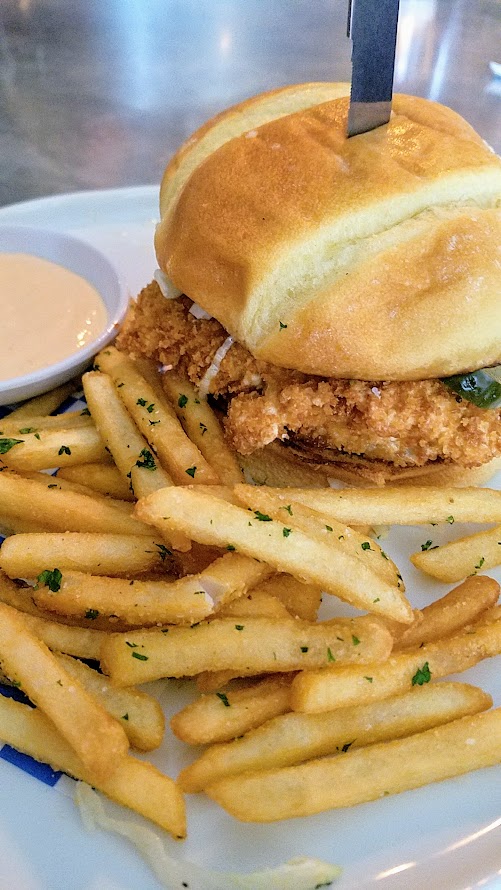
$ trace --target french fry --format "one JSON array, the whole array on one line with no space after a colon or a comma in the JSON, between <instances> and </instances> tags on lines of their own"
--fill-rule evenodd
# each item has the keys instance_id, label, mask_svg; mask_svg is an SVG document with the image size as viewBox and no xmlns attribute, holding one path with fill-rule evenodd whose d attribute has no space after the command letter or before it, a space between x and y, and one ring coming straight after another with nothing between
<instances>
[{"instance_id":1,"label":"french fry","mask_svg":"<svg viewBox=\"0 0 501 890\"><path fill-rule=\"evenodd\" d=\"M148 441L142 436L119 397L111 379L108 375L97 372L89 372L83 376L84 391L96 425L122 476L136 497L141 497L151 492L172 484L172 480L168 473L163 469L149 449Z\"/></svg>"},{"instance_id":2,"label":"french fry","mask_svg":"<svg viewBox=\"0 0 501 890\"><path fill-rule=\"evenodd\" d=\"M73 656L98 661L100 656L101 647L105 637L104 632L91 628L67 625L68 620L66 616L63 622L55 622L49 613L45 613L34 604L31 596L32 588L19 588L4 574L0 572L0 601L23 613L23 619L33 634L42 641L53 651L66 653Z\"/></svg>"},{"instance_id":3,"label":"french fry","mask_svg":"<svg viewBox=\"0 0 501 890\"><path fill-rule=\"evenodd\" d=\"M113 686L105 676L77 659L61 654L56 657L67 673L76 678L102 704L106 711L122 725L131 745L141 751L154 750L161 744L165 728L165 718L159 702L152 696L134 688L120 689Z\"/></svg>"},{"instance_id":4,"label":"french fry","mask_svg":"<svg viewBox=\"0 0 501 890\"><path fill-rule=\"evenodd\" d=\"M501 620L487 625L478 626L437 642L429 643L419 648L403 651L391 656L386 662L362 666L348 665L333 666L322 671L304 671L295 678L292 688L292 706L294 710L317 713L345 706L379 700L404 692L413 686L466 670L484 659L498 655L501 651Z\"/></svg>"},{"instance_id":5,"label":"french fry","mask_svg":"<svg viewBox=\"0 0 501 890\"><path fill-rule=\"evenodd\" d=\"M321 601L321 590L318 586L299 581L288 574L275 574L260 584L258 590L263 593L274 596L284 604L289 613L305 621L315 622Z\"/></svg>"},{"instance_id":6,"label":"french fry","mask_svg":"<svg viewBox=\"0 0 501 890\"><path fill-rule=\"evenodd\" d=\"M319 715L291 713L278 716L234 741L209 748L193 763L181 772L178 781L184 792L193 793L203 790L208 785L226 776L244 772L271 769L288 766L319 757L345 752L349 749L407 736L456 719L488 709L492 704L492 697L476 687L458 683L440 683L422 687L416 687L410 692L379 702L345 708Z\"/></svg>"},{"instance_id":7,"label":"french fry","mask_svg":"<svg viewBox=\"0 0 501 890\"><path fill-rule=\"evenodd\" d=\"M244 619L256 617L263 617L277 619L289 619L291 614L281 600L256 586L249 595L234 600L227 604L217 612L215 617L222 618ZM219 671L207 671L199 673L196 679L197 687L200 692L213 692L225 686L239 674L227 669Z\"/></svg>"},{"instance_id":8,"label":"french fry","mask_svg":"<svg viewBox=\"0 0 501 890\"><path fill-rule=\"evenodd\" d=\"M501 708L466 717L407 737L349 751L341 756L327 757L290 767L242 774L225 778L208 786L205 793L241 821L266 822L309 815L330 809L351 806L455 776L477 769L498 764L501 760Z\"/></svg>"},{"instance_id":9,"label":"french fry","mask_svg":"<svg viewBox=\"0 0 501 890\"><path fill-rule=\"evenodd\" d=\"M32 522L28 520L10 516L0 516L0 535L6 537L22 533L27 533L31 534L36 533L43 533L45 529L44 525Z\"/></svg>"},{"instance_id":10,"label":"french fry","mask_svg":"<svg viewBox=\"0 0 501 890\"><path fill-rule=\"evenodd\" d=\"M171 729L178 738L191 745L210 744L231 740L277 716L290 710L290 687L292 675L279 675L274 677L261 679L241 688L232 689L228 687L222 692L202 696L181 710L171 718Z\"/></svg>"},{"instance_id":11,"label":"french fry","mask_svg":"<svg viewBox=\"0 0 501 890\"><path fill-rule=\"evenodd\" d=\"M160 464L156 456L150 451L148 442L140 433L118 395L111 378L106 374L91 372L83 377L84 391L98 428L117 465L119 471L135 497L142 497L161 488L172 485L172 478ZM174 531L168 541L174 549L185 551L190 550L190 543L186 536Z\"/></svg>"},{"instance_id":12,"label":"french fry","mask_svg":"<svg viewBox=\"0 0 501 890\"><path fill-rule=\"evenodd\" d=\"M60 476L60 472L64 473L64 470L58 470L57 474L52 475L42 471L23 471L20 475L25 479L30 479L51 490L56 489L64 491L72 491L90 497L104 499L105 503L110 503L110 499L86 485L64 478L64 475ZM131 508L130 503L124 500L114 499L112 501L113 505L131 514ZM102 464L102 468L113 469L112 465ZM68 468L68 472L72 469L80 469L80 466L73 468Z\"/></svg>"},{"instance_id":13,"label":"french fry","mask_svg":"<svg viewBox=\"0 0 501 890\"><path fill-rule=\"evenodd\" d=\"M226 617L241 618L256 617L287 618L291 615L306 621L315 622L320 596L318 588L299 582L287 575L276 575L256 586L249 595L234 600L218 611L216 617ZM196 681L199 692L213 692L224 686L237 676L233 671L206 671L197 675ZM301 600L304 593L304 602Z\"/></svg>"},{"instance_id":14,"label":"french fry","mask_svg":"<svg viewBox=\"0 0 501 890\"><path fill-rule=\"evenodd\" d=\"M35 579L49 566L56 566L61 571L87 572L91 575L133 575L169 567L171 563L170 552L160 538L129 535L65 532L47 532L39 534L18 534L5 540L0 549L0 566L7 575L13 578Z\"/></svg>"},{"instance_id":15,"label":"french fry","mask_svg":"<svg viewBox=\"0 0 501 890\"><path fill-rule=\"evenodd\" d=\"M501 604L498 604L488 609L479 616L476 623L481 625L493 622L499 620L501 617Z\"/></svg>"},{"instance_id":16,"label":"french fry","mask_svg":"<svg viewBox=\"0 0 501 890\"><path fill-rule=\"evenodd\" d=\"M72 491L98 500L106 505L111 505L127 514L131 517L133 510L132 503L129 501L108 497L83 484L68 480L59 476L59 471L55 474L50 474L43 471L24 471L18 474L24 479L30 479L50 490ZM112 466L103 464L102 466L112 469Z\"/></svg>"},{"instance_id":17,"label":"french fry","mask_svg":"<svg viewBox=\"0 0 501 890\"><path fill-rule=\"evenodd\" d=\"M88 413L85 414L80 411L72 411L57 415L32 415L28 420L16 419L15 413L8 415L0 420L0 436L9 436L26 435L32 433L41 432L42 430L71 429L94 426L92 419Z\"/></svg>"},{"instance_id":18,"label":"french fry","mask_svg":"<svg viewBox=\"0 0 501 890\"><path fill-rule=\"evenodd\" d=\"M234 452L230 450L226 443L220 423L206 399L199 395L191 383L170 371L163 375L161 380L163 388L183 427L190 438L197 446L207 461L217 474L221 482L227 485L232 485L243 481L243 476Z\"/></svg>"},{"instance_id":19,"label":"french fry","mask_svg":"<svg viewBox=\"0 0 501 890\"><path fill-rule=\"evenodd\" d=\"M427 606L421 612L422 620L401 631L395 641L394 650L398 650L421 646L426 643L441 639L456 633L464 627L472 623L488 609L496 604L500 591L500 586L495 580L486 576L475 576L468 579L443 597Z\"/></svg>"},{"instance_id":20,"label":"french fry","mask_svg":"<svg viewBox=\"0 0 501 890\"><path fill-rule=\"evenodd\" d=\"M129 482L125 480L116 466L97 463L84 464L73 467L62 468L57 475L57 479L78 483L103 495L127 501L135 501L134 496L130 489Z\"/></svg>"},{"instance_id":21,"label":"french fry","mask_svg":"<svg viewBox=\"0 0 501 890\"><path fill-rule=\"evenodd\" d=\"M33 634L47 645L49 649L55 652L61 652L79 658L99 661L102 646L107 636L105 632L89 628L68 625L48 620L29 614L23 614L23 619Z\"/></svg>"},{"instance_id":22,"label":"french fry","mask_svg":"<svg viewBox=\"0 0 501 890\"><path fill-rule=\"evenodd\" d=\"M501 526L499 526L460 538L438 547L426 549L411 555L410 559L416 567L431 576L447 583L458 581L468 576L476 574L480 571L486 571L501 564Z\"/></svg>"},{"instance_id":23,"label":"french fry","mask_svg":"<svg viewBox=\"0 0 501 890\"><path fill-rule=\"evenodd\" d=\"M279 572L287 572L302 580L320 587L328 593L333 594L357 607L407 623L413 621L412 609L400 590L389 584L354 556L350 555L334 540L323 543L299 531L257 512L253 513L194 489L172 488L156 492L138 503L135 515L155 526L168 536L172 529L178 529L200 543L228 547L258 559L264 559Z\"/></svg>"},{"instance_id":24,"label":"french fry","mask_svg":"<svg viewBox=\"0 0 501 890\"><path fill-rule=\"evenodd\" d=\"M96 630L110 632L127 631L131 626L115 618L101 618L93 613L87 618L75 617L43 609L34 602L33 595L33 586L19 587L13 585L9 590L5 585L6 581L12 584L9 578L0 572L0 601L12 606L24 614L42 619L47 622L67 625L76 628ZM97 648L93 657L98 658L100 650ZM35 635L38 635L40 639L44 638L42 632L37 634L35 630ZM58 648L50 645L49 649Z\"/></svg>"},{"instance_id":25,"label":"french fry","mask_svg":"<svg viewBox=\"0 0 501 890\"><path fill-rule=\"evenodd\" d=\"M47 581L46 586L38 585L33 592L33 599L42 609L64 615L82 618L112 617L131 627L143 627L172 624L195 624L211 614L219 603L224 603L243 594L266 576L269 570L265 565L236 554L226 554L197 575L187 576L177 580L144 580L103 577L76 572L65 572L59 579L56 590L51 589L51 580Z\"/></svg>"},{"instance_id":26,"label":"french fry","mask_svg":"<svg viewBox=\"0 0 501 890\"><path fill-rule=\"evenodd\" d=\"M269 495L274 497L280 505L296 501L317 510L350 526L363 524L376 525L410 525L428 523L439 523L470 522L476 523L501 522L501 492L493 489L475 488L436 488L398 485L381 488L320 489L274 488L267 489Z\"/></svg>"},{"instance_id":27,"label":"french fry","mask_svg":"<svg viewBox=\"0 0 501 890\"><path fill-rule=\"evenodd\" d=\"M5 519L13 519L31 523L36 527L42 526L51 531L67 531L143 535L151 538L153 529L129 515L114 502L96 495L92 497L68 490L49 487L44 483L25 478L13 472L3 470L0 474L0 501Z\"/></svg>"},{"instance_id":28,"label":"french fry","mask_svg":"<svg viewBox=\"0 0 501 890\"><path fill-rule=\"evenodd\" d=\"M19 472L45 469L91 462L108 461L109 457L102 440L94 425L64 429L50 429L13 438L0 437L1 459L3 464Z\"/></svg>"},{"instance_id":29,"label":"french fry","mask_svg":"<svg viewBox=\"0 0 501 890\"><path fill-rule=\"evenodd\" d=\"M45 644L34 636L23 616L7 605L0 603L0 653L2 668L9 678L18 684L36 706L47 715L70 745L86 767L98 778L105 778L111 775L120 760L128 751L128 741L123 729L85 689L80 682L66 672Z\"/></svg>"},{"instance_id":30,"label":"french fry","mask_svg":"<svg viewBox=\"0 0 501 890\"><path fill-rule=\"evenodd\" d=\"M0 696L0 738L12 746L38 760L50 764L53 769L61 770L95 787L111 799L143 815L178 839L185 837L186 831L185 809L182 795L176 783L158 770L151 764L126 755L117 762L115 771L110 777L100 779L82 764L71 748L43 713L24 704Z\"/></svg>"},{"instance_id":31,"label":"french fry","mask_svg":"<svg viewBox=\"0 0 501 890\"><path fill-rule=\"evenodd\" d=\"M2 571L0 571L0 601L15 608L18 611L51 621L55 620L53 614L46 612L38 607L34 602L32 596L32 586L19 586L15 583ZM68 621L65 618L65 623L73 623Z\"/></svg>"},{"instance_id":32,"label":"french fry","mask_svg":"<svg viewBox=\"0 0 501 890\"><path fill-rule=\"evenodd\" d=\"M9 414L9 419L16 422L21 419L29 419L34 416L48 415L57 410L69 396L76 392L81 386L81 382L80 378L75 378L64 384L49 391L24 402L17 408Z\"/></svg>"},{"instance_id":33,"label":"french fry","mask_svg":"<svg viewBox=\"0 0 501 890\"><path fill-rule=\"evenodd\" d=\"M233 600L225 605L217 611L216 618L237 618L258 617L279 618L289 619L291 616L286 607L278 598L266 592L260 586L253 588L251 593Z\"/></svg>"},{"instance_id":34,"label":"french fry","mask_svg":"<svg viewBox=\"0 0 501 890\"><path fill-rule=\"evenodd\" d=\"M113 379L120 397L139 429L158 455L159 459L171 475L177 485L185 485L193 483L217 484L221 480L207 462L195 444L186 435L174 411L166 399L160 398L158 390L152 388L136 367L133 361L113 347L108 347L96 357L100 368Z\"/></svg>"},{"instance_id":35,"label":"french fry","mask_svg":"<svg viewBox=\"0 0 501 890\"><path fill-rule=\"evenodd\" d=\"M405 589L401 576L396 566L374 540L316 510L302 504L289 502L278 507L275 496L269 495L265 487L240 484L234 487L235 497L246 507L259 511L287 524L322 542L329 543L331 536L336 540L336 545L365 564L390 585Z\"/></svg>"},{"instance_id":36,"label":"french fry","mask_svg":"<svg viewBox=\"0 0 501 890\"><path fill-rule=\"evenodd\" d=\"M131 632L127 634L113 634L104 642L101 654L101 665L117 685L134 685L163 677L194 676L206 670L231 670L242 676L289 671L337 662L346 663L365 663L386 658L391 650L392 637L380 621L370 615L353 619L339 619L315 625L295 620L256 618L237 622L233 619L213 619L190 628L174 627L166 634L156 630Z\"/></svg>"}]
</instances>

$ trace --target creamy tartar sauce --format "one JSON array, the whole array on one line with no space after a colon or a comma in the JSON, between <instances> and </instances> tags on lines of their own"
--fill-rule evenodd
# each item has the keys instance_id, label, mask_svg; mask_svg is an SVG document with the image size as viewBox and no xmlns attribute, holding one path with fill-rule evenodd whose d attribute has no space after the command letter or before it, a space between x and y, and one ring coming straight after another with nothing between
<instances>
[{"instance_id":1,"label":"creamy tartar sauce","mask_svg":"<svg viewBox=\"0 0 501 890\"><path fill-rule=\"evenodd\" d=\"M6 380L42 369L72 355L100 335L107 324L107 312L101 296L85 279L63 267L44 259L21 253L0 253L0 380Z\"/></svg>"}]
</instances>

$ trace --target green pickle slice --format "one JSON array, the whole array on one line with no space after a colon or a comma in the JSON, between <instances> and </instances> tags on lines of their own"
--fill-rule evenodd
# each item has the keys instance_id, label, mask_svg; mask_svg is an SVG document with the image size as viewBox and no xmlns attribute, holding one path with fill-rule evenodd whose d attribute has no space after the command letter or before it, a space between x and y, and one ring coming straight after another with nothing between
<instances>
[{"instance_id":1,"label":"green pickle slice","mask_svg":"<svg viewBox=\"0 0 501 890\"><path fill-rule=\"evenodd\" d=\"M442 378L442 382L451 390L480 408L496 408L501 405L501 364L490 368L486 368L464 374Z\"/></svg>"}]
</instances>

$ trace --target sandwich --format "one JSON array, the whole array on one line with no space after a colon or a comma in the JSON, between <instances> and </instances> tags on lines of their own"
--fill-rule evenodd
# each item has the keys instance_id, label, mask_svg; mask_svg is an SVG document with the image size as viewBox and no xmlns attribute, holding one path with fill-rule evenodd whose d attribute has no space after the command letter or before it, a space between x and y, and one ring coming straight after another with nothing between
<instances>
[{"instance_id":1,"label":"sandwich","mask_svg":"<svg viewBox=\"0 0 501 890\"><path fill-rule=\"evenodd\" d=\"M390 123L370 132L346 138L349 84L321 84L291 86L247 100L208 122L183 145L167 166L160 188L160 220L154 239L159 270L130 310L117 344L131 355L155 360L163 371L186 375L222 414L226 437L257 482L325 485L332 480L371 485L399 482L473 484L492 476L501 455L501 297L501 161L469 124L451 109L422 98L394 95Z\"/></svg>"}]
</instances>

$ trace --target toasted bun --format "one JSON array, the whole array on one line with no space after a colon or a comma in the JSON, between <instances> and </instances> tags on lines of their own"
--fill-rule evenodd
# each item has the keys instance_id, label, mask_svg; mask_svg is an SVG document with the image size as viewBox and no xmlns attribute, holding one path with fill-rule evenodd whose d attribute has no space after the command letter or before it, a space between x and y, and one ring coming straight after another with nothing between
<instances>
[{"instance_id":1,"label":"toasted bun","mask_svg":"<svg viewBox=\"0 0 501 890\"><path fill-rule=\"evenodd\" d=\"M399 484L440 487L449 485L460 487L486 484L501 468L501 458L497 458L482 466L474 468L465 468L452 463L431 462L422 467L400 468L382 461L368 460L354 456L344 455L331 463L317 463L305 459L304 455L277 442L247 456L239 455L239 461L249 481L275 487L298 487L321 488L338 484L360 487L378 487Z\"/></svg>"},{"instance_id":2,"label":"toasted bun","mask_svg":"<svg viewBox=\"0 0 501 890\"><path fill-rule=\"evenodd\" d=\"M493 364L501 361L501 162L462 118L443 106L417 97L395 96L390 124L351 139L346 138L347 84L306 84L251 99L206 124L179 152L166 170L161 191L162 219L155 236L159 266L179 288L211 314L258 358L307 373L344 378L399 380L444 376Z\"/></svg>"}]
</instances>

